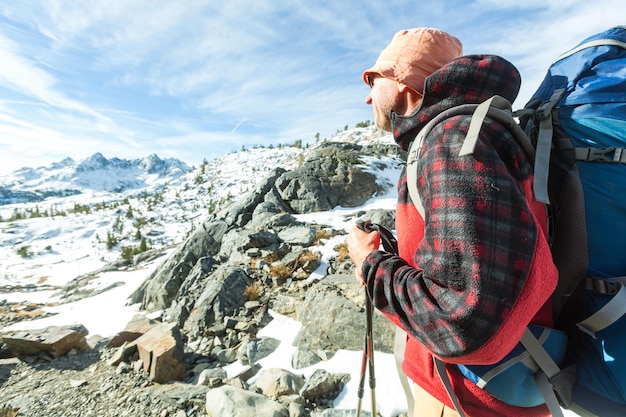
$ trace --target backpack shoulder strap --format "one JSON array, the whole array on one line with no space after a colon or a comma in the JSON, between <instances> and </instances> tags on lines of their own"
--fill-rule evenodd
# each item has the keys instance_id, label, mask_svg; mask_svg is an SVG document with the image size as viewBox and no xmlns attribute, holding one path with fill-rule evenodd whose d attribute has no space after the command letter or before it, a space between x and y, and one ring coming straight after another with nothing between
<instances>
[{"instance_id":1,"label":"backpack shoulder strap","mask_svg":"<svg viewBox=\"0 0 626 417\"><path fill-rule=\"evenodd\" d=\"M539 130L537 138L537 147L535 163L535 169L533 181L533 188L535 196L537 200L546 204L550 203L548 195L548 178L553 132L553 126L552 111L565 91L564 89L556 89L553 93L549 101L541 105L537 110L539 117Z\"/></svg>"}]
</instances>

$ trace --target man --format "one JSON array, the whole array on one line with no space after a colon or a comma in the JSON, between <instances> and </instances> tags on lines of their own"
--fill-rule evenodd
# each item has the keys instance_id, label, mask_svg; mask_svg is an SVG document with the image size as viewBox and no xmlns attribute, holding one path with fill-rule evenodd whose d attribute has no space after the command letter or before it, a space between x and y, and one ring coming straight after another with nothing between
<instances>
[{"instance_id":1,"label":"man","mask_svg":"<svg viewBox=\"0 0 626 417\"><path fill-rule=\"evenodd\" d=\"M545 405L523 408L510 405L498 400L463 376L454 364L490 364L499 361L516 346L528 322L551 326L549 297L556 285L557 275L545 237L545 211L532 200L532 170L523 151L503 126L488 119L480 130L474 153L460 157L459 152L468 130L471 116L459 115L438 123L423 140L419 150L417 186L425 214L423 219L408 195L406 168L399 179L396 221L399 256L379 250L379 235L352 228L347 241L350 255L355 263L357 280L366 286L374 306L409 334L402 368L415 384L415 416L543 417L550 415ZM483 55L461 56L461 43L451 35L430 27L399 31L371 69L364 72L363 79L372 89L365 102L372 105L376 125L391 132L401 149L407 150L418 133L427 123L444 110L465 103L480 103L497 94L513 102L519 90L520 78L518 71L507 61L497 56ZM458 413L435 368L433 357L443 360L462 410Z\"/></svg>"}]
</instances>

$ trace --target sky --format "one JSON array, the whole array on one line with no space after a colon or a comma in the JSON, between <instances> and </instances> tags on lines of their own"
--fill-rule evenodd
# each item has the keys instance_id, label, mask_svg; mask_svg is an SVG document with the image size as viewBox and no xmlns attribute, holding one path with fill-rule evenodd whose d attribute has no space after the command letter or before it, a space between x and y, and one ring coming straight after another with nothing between
<instances>
[{"instance_id":1,"label":"sky","mask_svg":"<svg viewBox=\"0 0 626 417\"><path fill-rule=\"evenodd\" d=\"M0 3L0 175L22 167L45 166L68 157L78 160L100 151L106 158L141 158L154 153L163 158L174 157L192 165L241 148L308 142L332 136L336 131L373 119L371 108L364 103L369 88L361 81L361 73L371 65L396 32L406 28L425 26L441 28L462 40L465 53L495 53L508 59L519 68L524 83L515 107L522 107L540 82L550 62L588 36L625 22L623 0L527 0L522 2L509 0L390 0L383 2L346 1L202 0L171 1L161 0L27 0Z\"/></svg>"}]
</instances>

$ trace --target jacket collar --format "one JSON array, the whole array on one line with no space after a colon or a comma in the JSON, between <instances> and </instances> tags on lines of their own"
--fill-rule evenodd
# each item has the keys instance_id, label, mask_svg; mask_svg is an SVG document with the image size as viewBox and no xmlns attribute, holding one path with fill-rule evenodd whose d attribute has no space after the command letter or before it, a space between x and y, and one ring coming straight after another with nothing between
<instances>
[{"instance_id":1,"label":"jacket collar","mask_svg":"<svg viewBox=\"0 0 626 417\"><path fill-rule=\"evenodd\" d=\"M422 104L415 108L412 113L406 116L399 115L392 111L389 116L391 121L392 131L395 141L402 149L407 150L419 131L438 114L445 110L463 104L478 104L497 94L507 99L512 103L517 96L521 83L521 78L517 69L508 61L501 57L494 55L468 55L456 59L441 68L426 79Z\"/></svg>"}]
</instances>

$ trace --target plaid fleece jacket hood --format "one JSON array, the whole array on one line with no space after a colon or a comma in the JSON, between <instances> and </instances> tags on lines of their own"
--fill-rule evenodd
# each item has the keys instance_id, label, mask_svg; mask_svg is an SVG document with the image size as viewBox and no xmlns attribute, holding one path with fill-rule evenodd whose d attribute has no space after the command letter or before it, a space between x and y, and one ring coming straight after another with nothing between
<instances>
[{"instance_id":1,"label":"plaid fleece jacket hood","mask_svg":"<svg viewBox=\"0 0 626 417\"><path fill-rule=\"evenodd\" d=\"M524 153L508 131L497 122L487 119L482 127L474 153L463 157L458 156L472 116L459 115L442 121L423 139L418 166L418 188L425 210L425 219L419 215L408 195L405 170L399 179L396 224L400 255L375 250L367 257L362 270L366 286L376 307L409 334L403 367L407 375L442 401L450 403L432 369L432 354L450 363L495 363L514 347L529 322L550 325L548 300L556 284L557 276L544 235L545 217L543 208L534 201L532 195L532 168ZM519 89L520 77L514 66L502 58L486 54L460 57L426 79L422 104L409 116L391 115L394 139L406 151L421 128L440 112L464 103L479 103L497 94L513 102ZM529 408L521 414L483 393L478 393L465 381L457 384L461 395L476 407L471 415L534 415Z\"/></svg>"}]
</instances>

